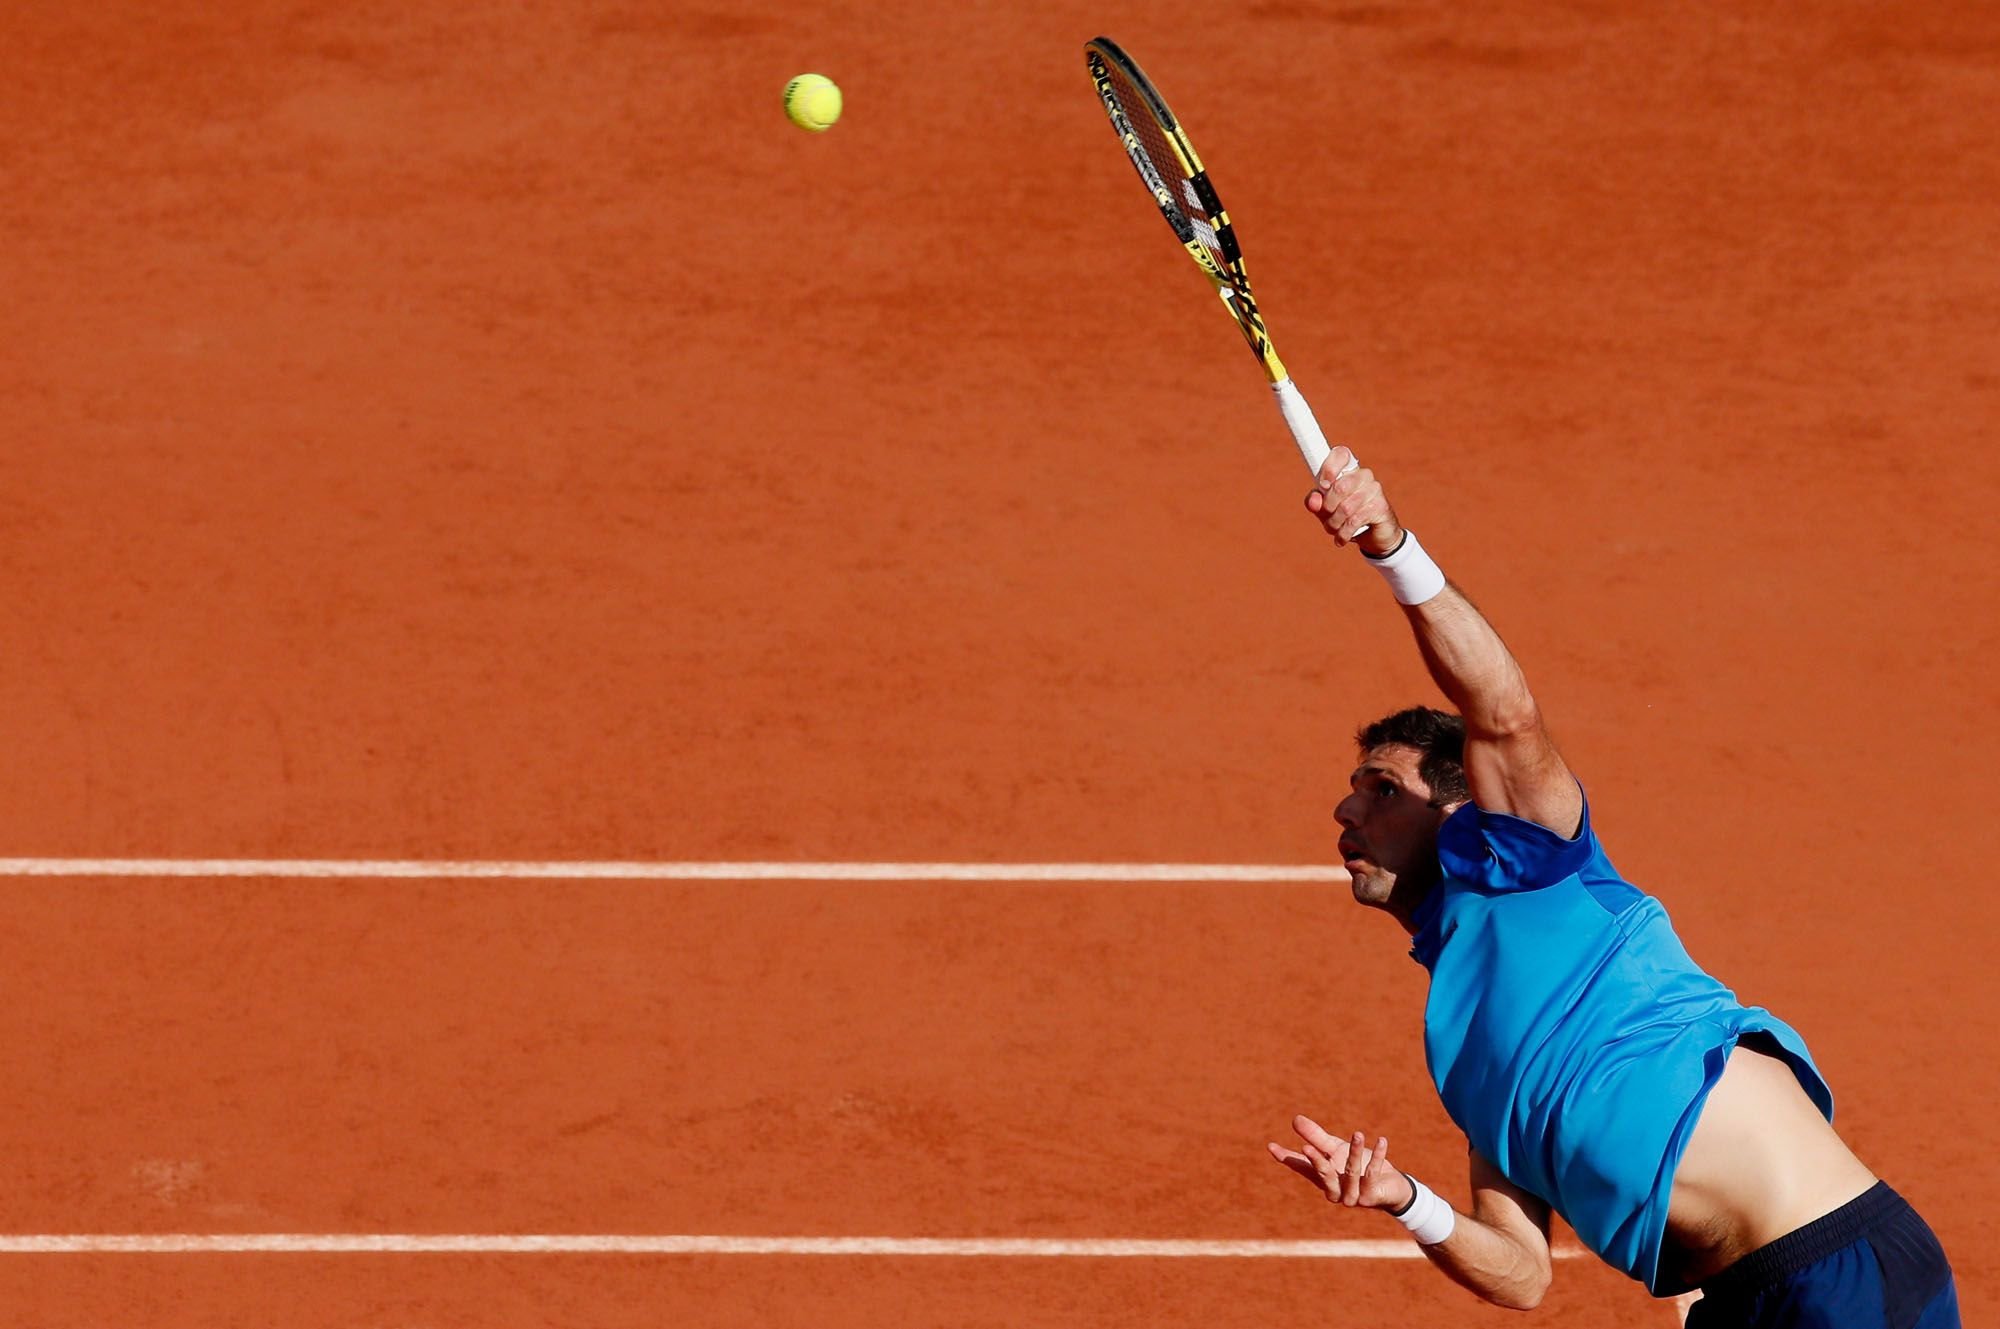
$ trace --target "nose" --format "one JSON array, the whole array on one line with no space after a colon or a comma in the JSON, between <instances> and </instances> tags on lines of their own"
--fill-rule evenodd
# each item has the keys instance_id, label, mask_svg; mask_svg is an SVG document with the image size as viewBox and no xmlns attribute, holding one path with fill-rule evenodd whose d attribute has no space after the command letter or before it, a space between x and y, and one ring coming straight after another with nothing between
<instances>
[{"instance_id":1,"label":"nose","mask_svg":"<svg viewBox=\"0 0 2000 1329\"><path fill-rule=\"evenodd\" d=\"M1359 815L1362 801L1357 794L1350 794L1337 805L1334 814L1337 821L1344 829L1354 829L1359 825L1360 817Z\"/></svg>"}]
</instances>

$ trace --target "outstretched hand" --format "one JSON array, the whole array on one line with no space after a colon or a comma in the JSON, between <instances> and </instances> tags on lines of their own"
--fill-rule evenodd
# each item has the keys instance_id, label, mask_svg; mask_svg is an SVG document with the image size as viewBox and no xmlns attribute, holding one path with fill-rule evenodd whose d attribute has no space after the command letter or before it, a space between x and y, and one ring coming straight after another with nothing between
<instances>
[{"instance_id":1,"label":"outstretched hand","mask_svg":"<svg viewBox=\"0 0 2000 1329\"><path fill-rule=\"evenodd\" d=\"M1320 469L1316 486L1304 499L1308 509L1337 544L1357 543L1366 552L1380 556L1393 550L1402 539L1402 530L1381 486L1371 469L1356 466L1349 448L1335 447Z\"/></svg>"},{"instance_id":2,"label":"outstretched hand","mask_svg":"<svg viewBox=\"0 0 2000 1329\"><path fill-rule=\"evenodd\" d=\"M1409 1179L1388 1163L1388 1140L1380 1136L1371 1148L1364 1133L1357 1131L1347 1141L1334 1137L1310 1119L1302 1115L1294 1117L1292 1125L1302 1140L1303 1153L1272 1143L1267 1146L1273 1158L1312 1183L1329 1201L1351 1207L1394 1210L1407 1206L1414 1193Z\"/></svg>"}]
</instances>

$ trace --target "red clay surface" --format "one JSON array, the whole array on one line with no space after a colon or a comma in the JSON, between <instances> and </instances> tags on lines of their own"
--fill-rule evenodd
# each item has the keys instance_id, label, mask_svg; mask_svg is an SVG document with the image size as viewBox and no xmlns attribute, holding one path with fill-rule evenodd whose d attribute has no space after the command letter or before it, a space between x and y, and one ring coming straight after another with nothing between
<instances>
[{"instance_id":1,"label":"red clay surface","mask_svg":"<svg viewBox=\"0 0 2000 1329\"><path fill-rule=\"evenodd\" d=\"M1933 1220L1958 1268L1969 1324L2000 1314L1996 1176L1994 894L1995 425L2000 423L2000 12L1807 2L1753 15L1567 6L1248 6L1219 44L1212 8L1057 4L1018 14L887 0L777 14L597 3L43 8L10 16L0 58L7 325L0 353L0 561L9 630L0 686L0 855L1326 861L1354 723L1430 693L1393 603L1296 508L1305 477L1235 336L1133 187L1083 77L1080 43L1102 30L1131 48L1180 105L1239 224L1278 344L1329 428L1380 470L1406 517L1521 653L1622 868L1666 899L1697 958L1805 1031L1840 1099L1843 1134ZM1422 984L1393 927L1323 888L55 882L0 882L6 1232L654 1232L988 1236L1381 1237L1385 1221L1328 1210L1259 1152L1295 1109L1390 1134L1402 1159L1462 1197L1461 1146L1433 1100L1416 1040ZM1416 1263L2 1255L0 1319L45 1325L873 1324L1462 1323L1490 1312ZM1671 1316L1615 1274L1565 1263L1544 1321L1602 1327ZM777 91L808 67L842 83L849 115L823 137L784 124Z\"/></svg>"}]
</instances>

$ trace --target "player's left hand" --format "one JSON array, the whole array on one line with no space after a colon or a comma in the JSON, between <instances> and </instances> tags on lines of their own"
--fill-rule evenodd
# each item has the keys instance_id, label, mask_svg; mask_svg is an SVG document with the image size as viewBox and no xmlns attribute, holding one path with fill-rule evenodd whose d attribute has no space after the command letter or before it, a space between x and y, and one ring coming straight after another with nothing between
<instances>
[{"instance_id":1,"label":"player's left hand","mask_svg":"<svg viewBox=\"0 0 2000 1329\"><path fill-rule=\"evenodd\" d=\"M1273 1158L1315 1185L1329 1201L1343 1206L1394 1210L1409 1204L1414 1191L1407 1177L1388 1163L1388 1140L1379 1136L1371 1147L1364 1132L1357 1131L1346 1141L1332 1136L1311 1119L1302 1115L1293 1118L1293 1127L1302 1139L1303 1153L1287 1149L1273 1142L1267 1146Z\"/></svg>"}]
</instances>

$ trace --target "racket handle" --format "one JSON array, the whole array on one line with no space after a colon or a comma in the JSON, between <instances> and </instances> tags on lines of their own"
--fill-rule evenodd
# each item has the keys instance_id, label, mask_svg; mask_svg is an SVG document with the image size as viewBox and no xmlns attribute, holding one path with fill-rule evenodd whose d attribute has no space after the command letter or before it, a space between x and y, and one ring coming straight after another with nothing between
<instances>
[{"instance_id":1,"label":"racket handle","mask_svg":"<svg viewBox=\"0 0 2000 1329\"><path fill-rule=\"evenodd\" d=\"M1291 379L1287 377L1271 385L1278 407L1307 465L1316 477L1330 454L1331 449L1310 407Z\"/></svg>"},{"instance_id":2,"label":"racket handle","mask_svg":"<svg viewBox=\"0 0 2000 1329\"><path fill-rule=\"evenodd\" d=\"M1310 407L1291 379L1288 377L1271 384L1279 409L1302 455L1316 478L1332 450ZM1345 474L1358 468L1358 461L1350 453L1350 460L1341 473Z\"/></svg>"}]
</instances>

